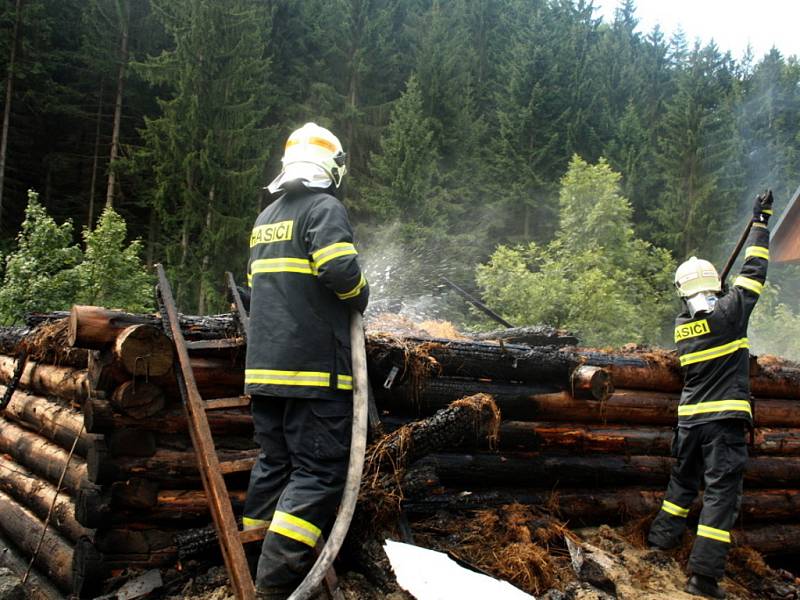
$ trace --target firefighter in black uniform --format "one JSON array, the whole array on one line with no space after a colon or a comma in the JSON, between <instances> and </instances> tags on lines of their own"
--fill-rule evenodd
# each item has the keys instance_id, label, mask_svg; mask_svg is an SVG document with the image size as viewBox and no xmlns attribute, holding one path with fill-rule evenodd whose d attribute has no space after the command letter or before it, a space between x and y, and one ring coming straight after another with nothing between
<instances>
[{"instance_id":1,"label":"firefighter in black uniform","mask_svg":"<svg viewBox=\"0 0 800 600\"><path fill-rule=\"evenodd\" d=\"M666 550L679 545L686 523L687 515L702 482L705 488L696 537L689 561L690 577L686 586L686 592L713 598L725 598L725 593L717 584L724 574L725 561L731 542L730 531L737 517L741 501L744 466L747 460L746 429L752 425L749 382L748 321L765 283L769 256L769 233L767 226L772 210L772 196L770 192L756 198L751 232L748 239L743 268L730 289L721 294L720 280L712 264L693 257L677 268L675 282L684 303L684 310L676 319L675 340L684 374L684 385L678 410L678 426L673 440L672 453L675 460L662 508L650 528L648 542L652 546Z\"/></svg>"},{"instance_id":2,"label":"firefighter in black uniform","mask_svg":"<svg viewBox=\"0 0 800 600\"><path fill-rule=\"evenodd\" d=\"M258 598L281 599L290 596L315 561L314 548L335 515L346 476L351 431L353 378L351 369L349 324L351 308L364 312L370 290L357 261L352 231L345 208L334 194L345 172L344 154L339 140L328 130L310 123L292 133L286 142L282 172L267 188L275 200L257 217L251 237L247 279L250 286L250 317L244 391L251 396L256 439L262 450L252 471L244 512L244 528L268 525L255 576Z\"/></svg>"}]
</instances>

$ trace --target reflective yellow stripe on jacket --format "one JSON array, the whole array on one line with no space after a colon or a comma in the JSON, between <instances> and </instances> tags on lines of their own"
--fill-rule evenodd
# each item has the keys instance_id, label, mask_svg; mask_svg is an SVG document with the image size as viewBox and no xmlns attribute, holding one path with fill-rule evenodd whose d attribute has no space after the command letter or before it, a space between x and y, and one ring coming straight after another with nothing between
<instances>
[{"instance_id":1,"label":"reflective yellow stripe on jacket","mask_svg":"<svg viewBox=\"0 0 800 600\"><path fill-rule=\"evenodd\" d=\"M697 535L703 537L713 539L720 542L731 543L730 531L721 530L700 524L698 526Z\"/></svg>"},{"instance_id":2,"label":"reflective yellow stripe on jacket","mask_svg":"<svg viewBox=\"0 0 800 600\"><path fill-rule=\"evenodd\" d=\"M752 417L752 410L749 400L720 400L716 401L701 402L697 404L692 404L680 405L678 408L678 416L691 416L715 412L736 411L745 412Z\"/></svg>"},{"instance_id":3,"label":"reflective yellow stripe on jacket","mask_svg":"<svg viewBox=\"0 0 800 600\"><path fill-rule=\"evenodd\" d=\"M277 533L298 541L311 547L315 547L320 537L321 533L320 529L311 523L291 514L276 510L268 530Z\"/></svg>"},{"instance_id":4,"label":"reflective yellow stripe on jacket","mask_svg":"<svg viewBox=\"0 0 800 600\"><path fill-rule=\"evenodd\" d=\"M734 280L734 285L740 287L747 289L759 295L762 293L764 287L762 283L756 280L743 276L739 276Z\"/></svg>"},{"instance_id":5,"label":"reflective yellow stripe on jacket","mask_svg":"<svg viewBox=\"0 0 800 600\"><path fill-rule=\"evenodd\" d=\"M297 386L324 387L330 387L331 374L327 372L294 371L259 369L245 369L245 383ZM337 389L344 390L353 390L352 376L338 374L337 379Z\"/></svg>"},{"instance_id":6,"label":"reflective yellow stripe on jacket","mask_svg":"<svg viewBox=\"0 0 800 600\"><path fill-rule=\"evenodd\" d=\"M750 246L746 248L745 254L745 258L754 257L761 258L769 260L769 249L765 247L759 246Z\"/></svg>"},{"instance_id":7,"label":"reflective yellow stripe on jacket","mask_svg":"<svg viewBox=\"0 0 800 600\"><path fill-rule=\"evenodd\" d=\"M316 274L312 264L309 260L296 258L285 258L260 259L253 261L251 265L251 274L266 273L289 272L312 275Z\"/></svg>"},{"instance_id":8,"label":"reflective yellow stripe on jacket","mask_svg":"<svg viewBox=\"0 0 800 600\"><path fill-rule=\"evenodd\" d=\"M745 349L749 348L749 343L748 338L742 338L725 344L703 350L685 354L680 357L680 366L685 366L718 358L735 352L741 349Z\"/></svg>"},{"instance_id":9,"label":"reflective yellow stripe on jacket","mask_svg":"<svg viewBox=\"0 0 800 600\"><path fill-rule=\"evenodd\" d=\"M351 290L347 292L343 293L336 293L337 297L342 300L346 300L348 299L357 297L366 284L366 279L362 273L359 283Z\"/></svg>"},{"instance_id":10,"label":"reflective yellow stripe on jacket","mask_svg":"<svg viewBox=\"0 0 800 600\"><path fill-rule=\"evenodd\" d=\"M312 260L317 270L322 266L333 259L348 255L357 255L357 252L353 244L348 242L338 242L325 247L312 253Z\"/></svg>"}]
</instances>

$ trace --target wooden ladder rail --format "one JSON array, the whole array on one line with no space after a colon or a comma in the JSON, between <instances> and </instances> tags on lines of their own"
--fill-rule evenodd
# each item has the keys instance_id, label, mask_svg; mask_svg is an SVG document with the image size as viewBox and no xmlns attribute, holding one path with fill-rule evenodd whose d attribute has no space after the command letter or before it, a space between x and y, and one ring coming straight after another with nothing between
<instances>
[{"instance_id":1,"label":"wooden ladder rail","mask_svg":"<svg viewBox=\"0 0 800 600\"><path fill-rule=\"evenodd\" d=\"M206 414L206 404L199 392L191 366L185 341L180 328L177 311L171 288L162 265L157 264L159 301L162 314L176 349L179 367L175 371L184 404L191 438L198 461L198 465L226 568L236 597L240 600L255 600L255 588L250 572L241 537L229 498L227 488L220 467Z\"/></svg>"}]
</instances>

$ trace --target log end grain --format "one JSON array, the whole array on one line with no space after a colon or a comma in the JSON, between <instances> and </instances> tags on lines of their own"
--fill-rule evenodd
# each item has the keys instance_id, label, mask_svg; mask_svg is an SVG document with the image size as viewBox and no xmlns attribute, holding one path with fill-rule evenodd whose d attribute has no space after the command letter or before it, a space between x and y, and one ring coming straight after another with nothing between
<instances>
[{"instance_id":1,"label":"log end grain","mask_svg":"<svg viewBox=\"0 0 800 600\"><path fill-rule=\"evenodd\" d=\"M145 381L127 381L118 386L111 395L111 405L123 413L136 418L144 418L152 416L161 411L165 404L165 395L161 387Z\"/></svg>"},{"instance_id":2,"label":"log end grain","mask_svg":"<svg viewBox=\"0 0 800 600\"><path fill-rule=\"evenodd\" d=\"M604 401L608 399L614 391L614 386L611 375L606 369L595 366L582 365L574 370L572 377L572 384L573 394L577 397L586 397L593 398L600 401Z\"/></svg>"},{"instance_id":3,"label":"log end grain","mask_svg":"<svg viewBox=\"0 0 800 600\"><path fill-rule=\"evenodd\" d=\"M120 332L114 343L114 353L117 359L124 367L127 372L134 376L159 376L167 374L172 368L173 360L173 348L172 343L164 332L153 326L141 324L129 327Z\"/></svg>"}]
</instances>

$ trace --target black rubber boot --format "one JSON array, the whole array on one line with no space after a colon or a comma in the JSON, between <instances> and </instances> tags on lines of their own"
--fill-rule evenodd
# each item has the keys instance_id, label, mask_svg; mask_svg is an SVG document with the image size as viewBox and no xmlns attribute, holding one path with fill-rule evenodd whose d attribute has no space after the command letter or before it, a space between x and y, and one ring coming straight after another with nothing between
<instances>
[{"instance_id":1,"label":"black rubber boot","mask_svg":"<svg viewBox=\"0 0 800 600\"><path fill-rule=\"evenodd\" d=\"M687 583L684 591L690 594L716 599L722 600L726 598L726 593L718 586L718 582L713 578L699 574L695 574L690 577Z\"/></svg>"}]
</instances>

